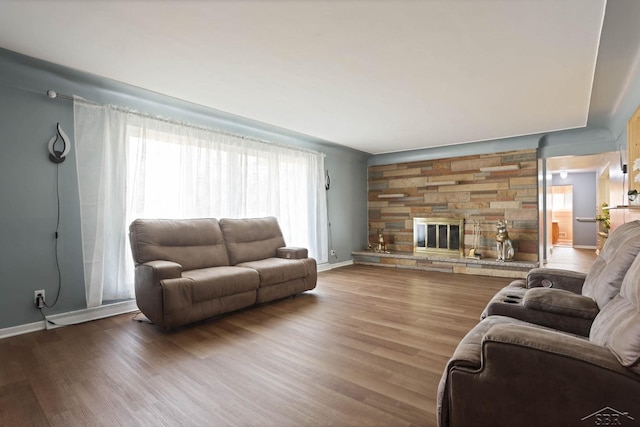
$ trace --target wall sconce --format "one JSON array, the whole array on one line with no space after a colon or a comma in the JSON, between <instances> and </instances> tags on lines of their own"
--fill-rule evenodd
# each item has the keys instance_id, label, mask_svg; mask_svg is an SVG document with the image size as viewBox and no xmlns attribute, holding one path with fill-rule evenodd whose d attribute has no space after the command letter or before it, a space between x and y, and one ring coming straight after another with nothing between
<instances>
[{"instance_id":1,"label":"wall sconce","mask_svg":"<svg viewBox=\"0 0 640 427\"><path fill-rule=\"evenodd\" d=\"M560 172L560 178L562 179L566 179L568 175L568 172L565 170L564 170Z\"/></svg>"}]
</instances>

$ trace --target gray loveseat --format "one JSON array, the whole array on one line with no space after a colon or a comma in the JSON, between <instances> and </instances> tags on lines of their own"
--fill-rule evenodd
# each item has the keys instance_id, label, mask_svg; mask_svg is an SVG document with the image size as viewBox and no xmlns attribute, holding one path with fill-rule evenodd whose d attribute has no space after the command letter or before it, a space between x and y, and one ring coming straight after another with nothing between
<instances>
[{"instance_id":1,"label":"gray loveseat","mask_svg":"<svg viewBox=\"0 0 640 427\"><path fill-rule=\"evenodd\" d=\"M315 288L317 280L316 260L308 257L306 249L287 247L275 217L246 219L136 219L130 226L130 240L135 266L135 282L136 302L142 313L158 326L166 330L250 306L290 296Z\"/></svg>"}]
</instances>

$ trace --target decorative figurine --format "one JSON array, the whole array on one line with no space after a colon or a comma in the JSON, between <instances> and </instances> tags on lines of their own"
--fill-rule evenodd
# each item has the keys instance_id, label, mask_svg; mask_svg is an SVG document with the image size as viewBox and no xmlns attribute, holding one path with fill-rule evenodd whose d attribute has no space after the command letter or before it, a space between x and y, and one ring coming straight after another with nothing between
<instances>
[{"instance_id":1,"label":"decorative figurine","mask_svg":"<svg viewBox=\"0 0 640 427\"><path fill-rule=\"evenodd\" d=\"M378 242L377 251L380 252L384 252L386 251L386 247L384 237L382 233L383 233L384 229L378 229L378 233L377 231L378 237Z\"/></svg>"},{"instance_id":2,"label":"decorative figurine","mask_svg":"<svg viewBox=\"0 0 640 427\"><path fill-rule=\"evenodd\" d=\"M497 245L497 261L509 261L513 259L514 255L514 251L511 240L509 238L506 221L502 220L497 222L497 233L496 237Z\"/></svg>"}]
</instances>

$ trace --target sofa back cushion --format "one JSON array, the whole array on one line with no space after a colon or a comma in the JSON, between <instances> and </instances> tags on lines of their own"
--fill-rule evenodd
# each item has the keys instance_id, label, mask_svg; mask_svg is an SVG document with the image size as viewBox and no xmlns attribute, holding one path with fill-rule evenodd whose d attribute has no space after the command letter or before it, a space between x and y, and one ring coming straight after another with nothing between
<instances>
[{"instance_id":1,"label":"sofa back cushion","mask_svg":"<svg viewBox=\"0 0 640 427\"><path fill-rule=\"evenodd\" d=\"M620 292L613 300L602 309L593 322L590 333L590 340L598 344L607 346L618 359L620 363L640 373L640 307L638 303L640 296L640 255L637 255L623 280Z\"/></svg>"},{"instance_id":2,"label":"sofa back cushion","mask_svg":"<svg viewBox=\"0 0 640 427\"><path fill-rule=\"evenodd\" d=\"M618 294L623 279L630 266L640 251L640 221L636 220L622 225L613 231L610 235L596 260L587 274L582 290L582 295L593 298L601 309Z\"/></svg>"},{"instance_id":3,"label":"sofa back cushion","mask_svg":"<svg viewBox=\"0 0 640 427\"><path fill-rule=\"evenodd\" d=\"M235 265L242 262L256 261L263 259L275 257L277 249L285 246L285 242L281 230L275 217L267 217L263 218L235 219L220 219L220 225L226 246L230 265Z\"/></svg>"},{"instance_id":4,"label":"sofa back cushion","mask_svg":"<svg viewBox=\"0 0 640 427\"><path fill-rule=\"evenodd\" d=\"M227 254L221 230L218 221L212 218L204 218L200 219L137 219L130 224L130 241L135 264L158 260L165 260L175 262L182 265L183 270L190 270L202 268L230 265Z\"/></svg>"}]
</instances>

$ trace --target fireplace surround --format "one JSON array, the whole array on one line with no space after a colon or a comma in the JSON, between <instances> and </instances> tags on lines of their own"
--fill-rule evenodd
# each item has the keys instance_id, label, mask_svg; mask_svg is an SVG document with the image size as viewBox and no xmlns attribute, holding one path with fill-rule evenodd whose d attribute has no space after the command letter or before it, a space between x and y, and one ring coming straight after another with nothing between
<instances>
[{"instance_id":1,"label":"fireplace surround","mask_svg":"<svg viewBox=\"0 0 640 427\"><path fill-rule=\"evenodd\" d=\"M464 257L464 219L444 218L432 217L434 218L413 218L413 225L414 252L435 255L451 257Z\"/></svg>"}]
</instances>

